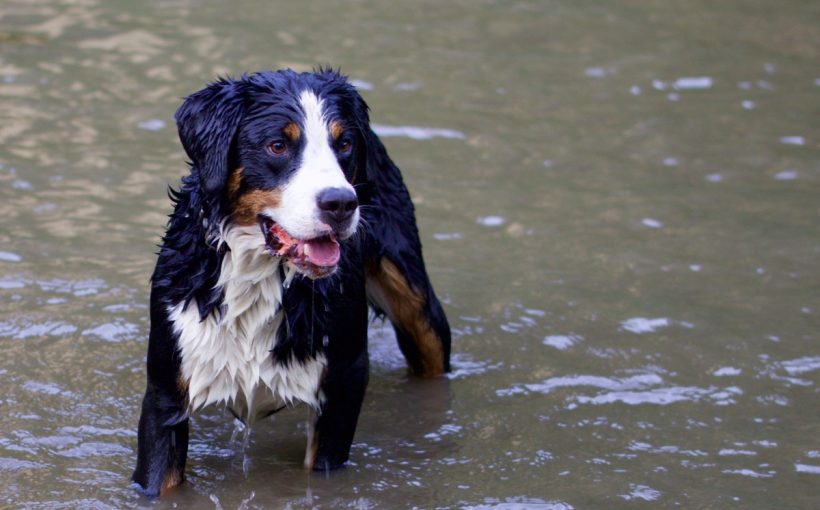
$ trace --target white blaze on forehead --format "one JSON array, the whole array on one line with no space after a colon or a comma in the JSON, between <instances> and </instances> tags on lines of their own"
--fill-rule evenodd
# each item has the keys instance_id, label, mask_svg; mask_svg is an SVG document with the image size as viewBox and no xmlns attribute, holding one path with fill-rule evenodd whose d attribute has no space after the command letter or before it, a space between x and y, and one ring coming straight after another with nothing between
<instances>
[{"instance_id":1,"label":"white blaze on forehead","mask_svg":"<svg viewBox=\"0 0 820 510\"><path fill-rule=\"evenodd\" d=\"M330 131L324 107L324 102L313 91L305 90L299 95L299 103L303 114L302 125L305 143L302 150L300 166L283 188L282 199L279 208L266 210L265 213L278 223L291 235L300 239L308 239L327 233L328 226L321 222L317 202L317 195L323 190L330 188L346 188L353 192L352 186L347 181L330 144ZM356 216L354 224L358 221Z\"/></svg>"},{"instance_id":2,"label":"white blaze on forehead","mask_svg":"<svg viewBox=\"0 0 820 510\"><path fill-rule=\"evenodd\" d=\"M304 123L303 127L306 137L307 145L313 145L312 150L320 150L326 147L331 152L328 142L330 134L327 121L324 110L324 101L310 90L306 90L301 93L299 100L300 105L304 114Z\"/></svg>"},{"instance_id":3,"label":"white blaze on forehead","mask_svg":"<svg viewBox=\"0 0 820 510\"><path fill-rule=\"evenodd\" d=\"M325 102L310 90L306 90L301 93L299 101L304 114L303 125L305 136L305 145L301 170L306 170L317 182L317 188L340 187L350 187L345 178L330 144L331 135L328 121L324 108Z\"/></svg>"}]
</instances>

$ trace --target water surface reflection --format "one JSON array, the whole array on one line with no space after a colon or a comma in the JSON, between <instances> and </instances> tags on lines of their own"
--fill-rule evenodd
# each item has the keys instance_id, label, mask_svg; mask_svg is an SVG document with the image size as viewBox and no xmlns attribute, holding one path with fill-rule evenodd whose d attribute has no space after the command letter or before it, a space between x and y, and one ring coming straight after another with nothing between
<instances>
[{"instance_id":1,"label":"water surface reflection","mask_svg":"<svg viewBox=\"0 0 820 510\"><path fill-rule=\"evenodd\" d=\"M818 284L820 161L816 115L820 37L810 3L775 9L764 1L685 5L657 1L596 6L573 2L486 2L479 6L455 4L298 4L183 2L11 1L0 6L0 382L0 506L34 508L214 507L219 508L629 508L647 503L662 508L816 508L820 467L816 405L820 371ZM286 410L249 432L215 408L194 419L187 484L155 506L130 489L138 408L144 381L148 278L169 206L165 191L186 169L171 117L182 96L221 74L290 66L300 70L331 63L352 76L372 108L372 117L413 192L428 264L454 329L453 373L438 382L409 379L389 328L375 322L371 335L372 377L349 468L327 477L302 471L306 409Z\"/></svg>"}]
</instances>

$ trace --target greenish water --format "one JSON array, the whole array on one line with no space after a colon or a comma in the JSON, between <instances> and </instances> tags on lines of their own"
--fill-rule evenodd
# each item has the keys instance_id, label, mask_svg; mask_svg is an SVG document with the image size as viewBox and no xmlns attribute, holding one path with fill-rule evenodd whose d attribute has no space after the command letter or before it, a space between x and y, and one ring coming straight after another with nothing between
<instances>
[{"instance_id":1,"label":"greenish water","mask_svg":"<svg viewBox=\"0 0 820 510\"><path fill-rule=\"evenodd\" d=\"M818 508L820 494L820 3L791 1L646 1L376 2L48 1L5 0L0 6L0 399L0 507L20 508L405 508ZM454 374L444 381L409 379L389 331L377 324L372 333L372 378L348 468L327 477L302 471L304 408L285 411L244 438L225 411L213 408L194 419L186 484L160 503L149 503L130 488L146 351L148 279L169 206L165 191L186 169L171 117L181 98L221 74L288 67L304 70L323 64L339 66L358 83L393 158L401 167L415 200L428 267L454 329Z\"/></svg>"}]
</instances>

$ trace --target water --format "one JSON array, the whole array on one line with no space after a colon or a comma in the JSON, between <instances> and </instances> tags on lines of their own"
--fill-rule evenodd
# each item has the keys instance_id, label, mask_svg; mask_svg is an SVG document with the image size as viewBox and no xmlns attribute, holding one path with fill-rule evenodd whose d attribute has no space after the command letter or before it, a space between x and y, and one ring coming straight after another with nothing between
<instances>
[{"instance_id":1,"label":"water","mask_svg":"<svg viewBox=\"0 0 820 510\"><path fill-rule=\"evenodd\" d=\"M186 484L156 506L183 508L633 508L816 508L820 503L820 341L820 130L817 123L820 88L820 11L811 2L622 2L597 5L570 1L350 3L168 2L10 1L0 7L0 385L0 507L50 508L151 506L128 486L135 455L135 431L144 377L148 280L169 205L164 188L177 182L186 168L171 117L181 98L220 74L284 67L340 66L358 83L415 198L428 266L454 329L454 374L436 382L409 378L389 331L377 325L372 333L372 377L348 469L325 476L302 471L306 409L286 410L244 437L223 410L213 408L194 419Z\"/></svg>"}]
</instances>

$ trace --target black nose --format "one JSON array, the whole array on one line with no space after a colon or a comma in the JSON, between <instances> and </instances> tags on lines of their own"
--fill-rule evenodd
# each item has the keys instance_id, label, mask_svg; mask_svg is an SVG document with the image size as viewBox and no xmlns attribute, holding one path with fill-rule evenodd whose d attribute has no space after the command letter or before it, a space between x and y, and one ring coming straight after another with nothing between
<instances>
[{"instance_id":1,"label":"black nose","mask_svg":"<svg viewBox=\"0 0 820 510\"><path fill-rule=\"evenodd\" d=\"M352 190L341 188L329 188L320 192L317 197L317 205L320 212L320 216L321 220L331 226L335 231L347 226L344 224L351 218L358 206L358 201L356 195Z\"/></svg>"}]
</instances>

